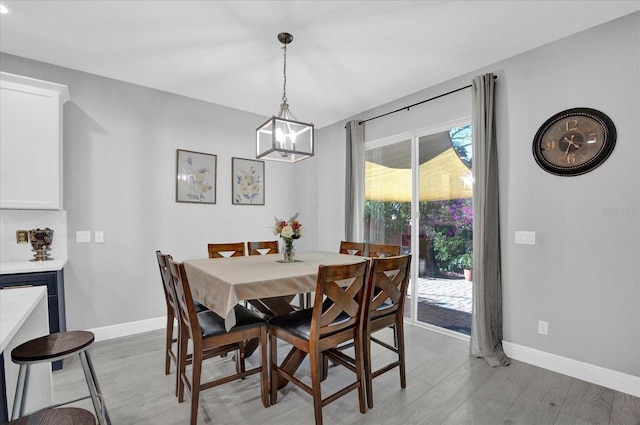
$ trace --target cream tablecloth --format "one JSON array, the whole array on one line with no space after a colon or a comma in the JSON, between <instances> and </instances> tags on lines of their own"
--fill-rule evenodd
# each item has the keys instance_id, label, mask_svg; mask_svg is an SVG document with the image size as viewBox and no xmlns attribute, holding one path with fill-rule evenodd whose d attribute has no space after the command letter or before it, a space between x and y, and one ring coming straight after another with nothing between
<instances>
[{"instance_id":1,"label":"cream tablecloth","mask_svg":"<svg viewBox=\"0 0 640 425\"><path fill-rule=\"evenodd\" d=\"M186 260L184 264L193 297L213 311L225 318L227 328L230 329L235 323L233 308L239 301L284 296L315 291L318 266L352 264L366 260L362 257L328 252L305 252L296 254L296 263L281 263L281 255L269 255Z\"/></svg>"}]
</instances>

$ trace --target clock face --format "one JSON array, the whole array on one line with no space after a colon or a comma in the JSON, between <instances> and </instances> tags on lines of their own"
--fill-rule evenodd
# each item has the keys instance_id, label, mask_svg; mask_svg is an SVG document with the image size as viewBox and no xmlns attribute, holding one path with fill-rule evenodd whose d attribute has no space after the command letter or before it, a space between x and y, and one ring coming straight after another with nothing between
<instances>
[{"instance_id":1,"label":"clock face","mask_svg":"<svg viewBox=\"0 0 640 425\"><path fill-rule=\"evenodd\" d=\"M553 174L564 176L573 176L586 173L594 169L607 159L614 147L616 139L615 126L608 116L599 111L588 108L574 108L559 113L547 120L540 128L536 134L533 144L533 153L537 163L544 169Z\"/></svg>"}]
</instances>

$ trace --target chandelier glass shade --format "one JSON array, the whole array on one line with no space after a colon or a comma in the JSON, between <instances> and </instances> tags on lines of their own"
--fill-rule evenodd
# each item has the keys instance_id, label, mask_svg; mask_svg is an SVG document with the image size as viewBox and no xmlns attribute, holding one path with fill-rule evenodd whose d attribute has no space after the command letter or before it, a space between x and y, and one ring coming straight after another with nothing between
<instances>
[{"instance_id":1,"label":"chandelier glass shade","mask_svg":"<svg viewBox=\"0 0 640 425\"><path fill-rule=\"evenodd\" d=\"M256 130L256 158L261 159L292 163L314 156L314 125L298 121L290 112L286 96L286 46L294 39L289 33L279 33L278 38L283 45L284 55L284 64L283 73L284 79L282 103L278 115L269 119Z\"/></svg>"}]
</instances>

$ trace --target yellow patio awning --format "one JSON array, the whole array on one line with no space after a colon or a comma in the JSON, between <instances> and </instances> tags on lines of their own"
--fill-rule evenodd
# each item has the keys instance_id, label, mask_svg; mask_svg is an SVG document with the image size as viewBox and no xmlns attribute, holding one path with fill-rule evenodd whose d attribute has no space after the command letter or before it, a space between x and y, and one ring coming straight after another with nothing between
<instances>
[{"instance_id":1,"label":"yellow patio awning","mask_svg":"<svg viewBox=\"0 0 640 425\"><path fill-rule=\"evenodd\" d=\"M453 199L468 198L472 197L471 182L471 173L458 157L452 147L441 153L420 165L419 170L420 175L419 179L420 183L419 201L436 201ZM365 199L378 201L411 202L411 169L403 168L392 168L372 162L365 161Z\"/></svg>"}]
</instances>

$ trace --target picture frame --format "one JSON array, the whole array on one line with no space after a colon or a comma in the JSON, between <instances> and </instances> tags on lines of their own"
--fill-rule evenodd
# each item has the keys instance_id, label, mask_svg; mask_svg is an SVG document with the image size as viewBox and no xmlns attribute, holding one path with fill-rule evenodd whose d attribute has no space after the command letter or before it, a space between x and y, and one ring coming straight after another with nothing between
<instances>
[{"instance_id":1,"label":"picture frame","mask_svg":"<svg viewBox=\"0 0 640 425\"><path fill-rule=\"evenodd\" d=\"M186 150L177 149L176 158L176 202L204 204L216 204L217 157L216 155Z\"/></svg>"},{"instance_id":2,"label":"picture frame","mask_svg":"<svg viewBox=\"0 0 640 425\"><path fill-rule=\"evenodd\" d=\"M265 168L264 161L246 159L233 157L232 160L232 205L265 205Z\"/></svg>"}]
</instances>

